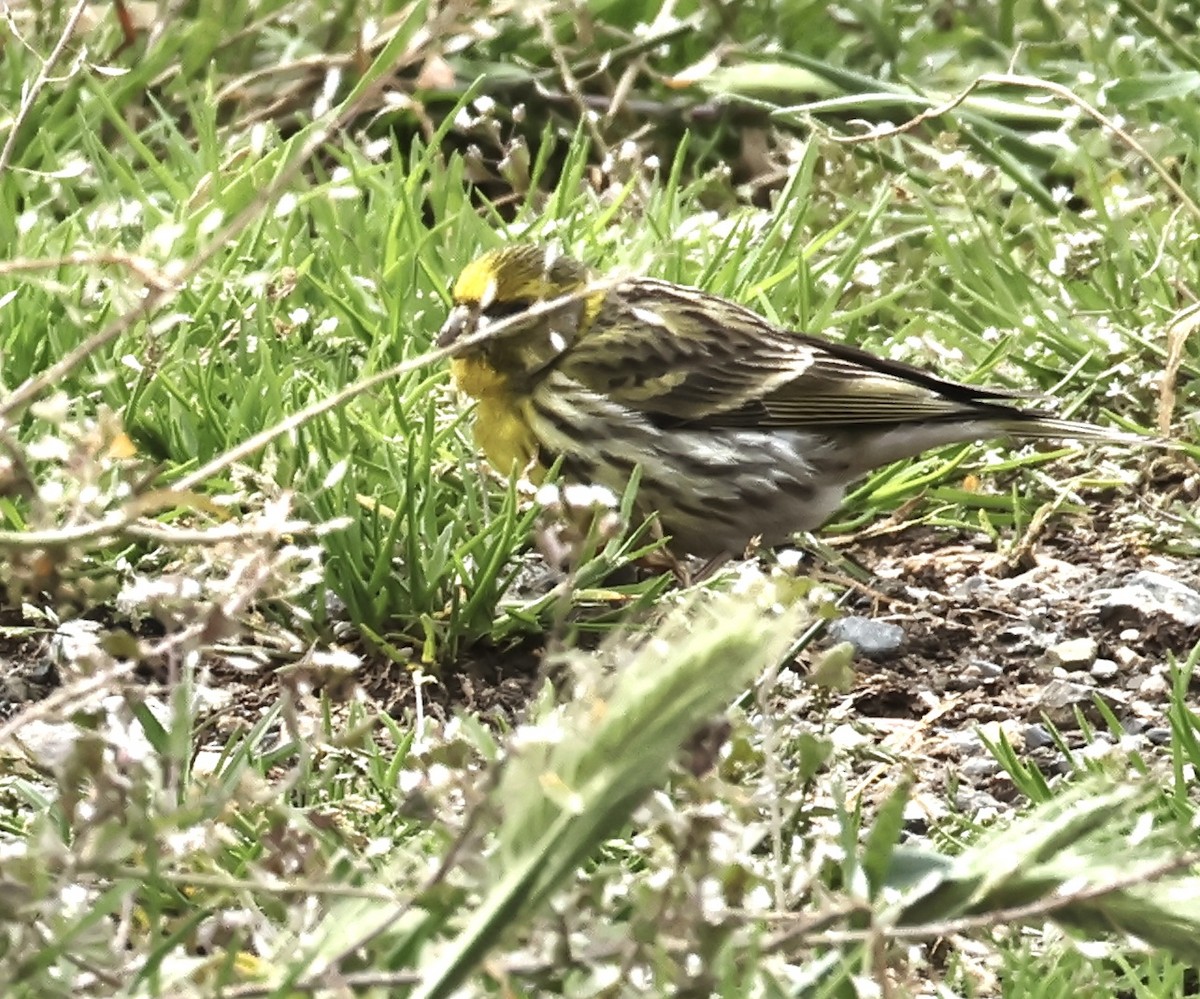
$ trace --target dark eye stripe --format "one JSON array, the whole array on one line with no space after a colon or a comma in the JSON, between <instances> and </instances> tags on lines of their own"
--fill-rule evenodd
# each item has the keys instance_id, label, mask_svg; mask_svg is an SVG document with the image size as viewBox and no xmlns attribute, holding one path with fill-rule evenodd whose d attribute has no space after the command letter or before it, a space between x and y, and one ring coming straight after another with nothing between
<instances>
[{"instance_id":1,"label":"dark eye stripe","mask_svg":"<svg viewBox=\"0 0 1200 999\"><path fill-rule=\"evenodd\" d=\"M493 302L483 311L483 315L490 319L495 320L506 318L525 311L533 304L532 299L514 299L501 302Z\"/></svg>"}]
</instances>

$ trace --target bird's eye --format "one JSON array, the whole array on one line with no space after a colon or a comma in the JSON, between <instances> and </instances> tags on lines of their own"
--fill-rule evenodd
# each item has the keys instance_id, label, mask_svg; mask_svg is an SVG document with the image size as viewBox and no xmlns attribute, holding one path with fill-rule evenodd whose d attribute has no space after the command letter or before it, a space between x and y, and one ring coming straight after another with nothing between
<instances>
[{"instance_id":1,"label":"bird's eye","mask_svg":"<svg viewBox=\"0 0 1200 999\"><path fill-rule=\"evenodd\" d=\"M494 301L484 311L484 315L490 320L495 321L507 318L525 311L530 308L533 303L531 299L523 299L519 298L503 301Z\"/></svg>"}]
</instances>

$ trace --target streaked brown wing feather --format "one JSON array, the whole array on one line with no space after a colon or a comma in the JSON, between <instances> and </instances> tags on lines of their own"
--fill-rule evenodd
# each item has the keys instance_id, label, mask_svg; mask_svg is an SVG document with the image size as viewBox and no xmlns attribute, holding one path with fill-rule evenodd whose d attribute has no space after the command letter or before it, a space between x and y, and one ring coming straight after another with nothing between
<instances>
[{"instance_id":1,"label":"streaked brown wing feather","mask_svg":"<svg viewBox=\"0 0 1200 999\"><path fill-rule=\"evenodd\" d=\"M681 421L702 421L751 403L801 374L813 361L813 350L778 332L759 315L731 304L718 324L702 295L689 289L648 279L634 279L621 285L608 297L591 329L577 340L561 361L558 369L586 386L636 410Z\"/></svg>"},{"instance_id":2,"label":"streaked brown wing feather","mask_svg":"<svg viewBox=\"0 0 1200 999\"><path fill-rule=\"evenodd\" d=\"M590 389L605 394L617 402L674 424L719 427L792 427L894 423L961 418L1035 418L1043 414L1011 406L1021 394L951 382L914 366L881 358L854 347L778 329L756 313L729 302L718 317L699 292L662 282L639 278L621 285L605 304L592 332L582 337L563 358L561 370Z\"/></svg>"}]
</instances>

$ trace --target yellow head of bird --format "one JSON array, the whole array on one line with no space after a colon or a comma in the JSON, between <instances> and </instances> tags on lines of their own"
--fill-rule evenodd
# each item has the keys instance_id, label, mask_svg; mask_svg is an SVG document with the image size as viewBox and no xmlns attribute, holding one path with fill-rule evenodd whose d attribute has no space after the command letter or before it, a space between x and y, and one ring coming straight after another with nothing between
<instances>
[{"instance_id":1,"label":"yellow head of bird","mask_svg":"<svg viewBox=\"0 0 1200 999\"><path fill-rule=\"evenodd\" d=\"M585 292L590 277L584 265L547 247L538 245L512 245L490 251L466 266L457 279L452 290L453 307L437 338L437 347L447 346L480 335L480 342L464 345L464 354L488 357L498 368L511 368L513 374L533 372L563 352L574 339L593 306ZM489 328L503 322L492 336L482 336Z\"/></svg>"}]
</instances>

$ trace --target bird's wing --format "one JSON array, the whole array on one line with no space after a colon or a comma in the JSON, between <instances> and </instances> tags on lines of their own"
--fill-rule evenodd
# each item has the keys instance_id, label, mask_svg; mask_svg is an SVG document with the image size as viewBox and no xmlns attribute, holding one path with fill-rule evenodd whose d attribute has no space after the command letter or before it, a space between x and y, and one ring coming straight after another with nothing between
<instances>
[{"instance_id":1,"label":"bird's wing","mask_svg":"<svg viewBox=\"0 0 1200 999\"><path fill-rule=\"evenodd\" d=\"M955 383L909 365L883 359L853 347L781 330L753 312L729 302L717 313L701 293L665 282L640 279L623 284L608 299L592 328L562 358L562 370L576 381L658 421L679 425L723 427L819 427L949 420L959 418L1037 419L1045 414L1010 405L1020 394Z\"/></svg>"}]
</instances>

